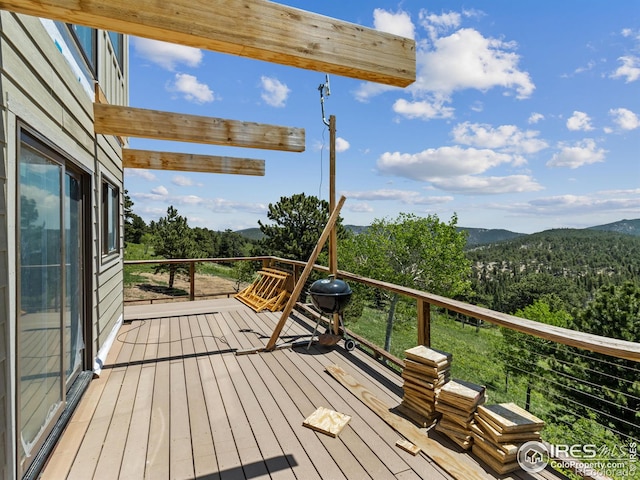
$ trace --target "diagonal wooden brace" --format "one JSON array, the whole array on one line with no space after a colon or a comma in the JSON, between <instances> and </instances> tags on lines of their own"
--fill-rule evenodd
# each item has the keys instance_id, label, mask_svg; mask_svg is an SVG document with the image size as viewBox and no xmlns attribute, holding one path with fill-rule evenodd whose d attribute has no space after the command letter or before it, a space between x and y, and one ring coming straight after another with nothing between
<instances>
[{"instance_id":1,"label":"diagonal wooden brace","mask_svg":"<svg viewBox=\"0 0 640 480\"><path fill-rule=\"evenodd\" d=\"M320 253L338 219L340 211L346 199L346 196L341 196L326 225L314 249L311 254L307 263L295 286L293 291L283 311L280 319L274 330L270 339L265 348L266 352L273 349L285 323L293 309Z\"/></svg>"}]
</instances>

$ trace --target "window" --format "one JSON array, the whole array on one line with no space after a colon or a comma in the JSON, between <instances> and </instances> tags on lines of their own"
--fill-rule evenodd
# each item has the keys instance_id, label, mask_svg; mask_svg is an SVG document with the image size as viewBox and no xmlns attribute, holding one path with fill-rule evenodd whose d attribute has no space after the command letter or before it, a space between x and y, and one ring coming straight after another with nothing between
<instances>
[{"instance_id":1,"label":"window","mask_svg":"<svg viewBox=\"0 0 640 480\"><path fill-rule=\"evenodd\" d=\"M121 71L123 70L123 57L124 53L123 46L123 34L109 31L108 33L112 46L114 53Z\"/></svg>"},{"instance_id":2,"label":"window","mask_svg":"<svg viewBox=\"0 0 640 480\"><path fill-rule=\"evenodd\" d=\"M68 25L73 34L86 62L94 75L97 73L97 30L89 27L77 25Z\"/></svg>"},{"instance_id":3,"label":"window","mask_svg":"<svg viewBox=\"0 0 640 480\"><path fill-rule=\"evenodd\" d=\"M102 254L107 255L117 253L119 249L119 189L108 181L103 179L102 188Z\"/></svg>"}]
</instances>

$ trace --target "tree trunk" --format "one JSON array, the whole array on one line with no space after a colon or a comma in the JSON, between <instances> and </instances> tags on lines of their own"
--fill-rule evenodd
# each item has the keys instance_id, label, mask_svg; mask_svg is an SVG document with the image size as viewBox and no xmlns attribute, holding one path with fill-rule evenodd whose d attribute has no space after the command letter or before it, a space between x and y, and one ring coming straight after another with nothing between
<instances>
[{"instance_id":1,"label":"tree trunk","mask_svg":"<svg viewBox=\"0 0 640 480\"><path fill-rule=\"evenodd\" d=\"M396 306L399 299L399 294L394 294L391 300L389 310L386 329L384 349L388 352L390 351L391 339L393 327L395 311Z\"/></svg>"},{"instance_id":2,"label":"tree trunk","mask_svg":"<svg viewBox=\"0 0 640 480\"><path fill-rule=\"evenodd\" d=\"M527 387L526 396L525 406L525 410L530 411L531 395L532 388L531 383L528 383Z\"/></svg>"}]
</instances>

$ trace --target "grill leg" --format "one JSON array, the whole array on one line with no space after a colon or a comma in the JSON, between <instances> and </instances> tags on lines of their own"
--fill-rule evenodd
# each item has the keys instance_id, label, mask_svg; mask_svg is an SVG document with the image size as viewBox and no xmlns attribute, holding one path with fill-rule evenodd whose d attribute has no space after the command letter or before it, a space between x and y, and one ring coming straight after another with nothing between
<instances>
[{"instance_id":1,"label":"grill leg","mask_svg":"<svg viewBox=\"0 0 640 480\"><path fill-rule=\"evenodd\" d=\"M307 350L311 347L313 340L317 332L321 318L323 317L319 316L316 322L313 333L312 334L307 347Z\"/></svg>"}]
</instances>

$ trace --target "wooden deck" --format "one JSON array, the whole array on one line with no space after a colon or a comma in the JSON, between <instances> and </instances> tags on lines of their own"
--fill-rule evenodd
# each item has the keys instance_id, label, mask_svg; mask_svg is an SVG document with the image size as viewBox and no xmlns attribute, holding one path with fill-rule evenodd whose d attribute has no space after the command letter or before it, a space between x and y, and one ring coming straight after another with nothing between
<instances>
[{"instance_id":1,"label":"wooden deck","mask_svg":"<svg viewBox=\"0 0 640 480\"><path fill-rule=\"evenodd\" d=\"M454 478L422 452L415 457L394 445L402 437L325 371L327 365L338 364L387 405L398 405L401 398L401 378L360 351L346 352L341 343L331 348L315 346L236 356L236 350L265 346L279 318L279 312L257 314L234 298L196 302L125 307L125 323L118 335L101 376L92 381L41 476L46 479L268 479L447 479ZM499 477L435 432L428 434L453 452L460 468L470 473L463 478L562 478L548 471L533 477L522 472L515 475ZM351 420L335 439L301 425L319 406L352 416ZM280 343L308 339L314 326L294 312L282 332Z\"/></svg>"}]
</instances>

